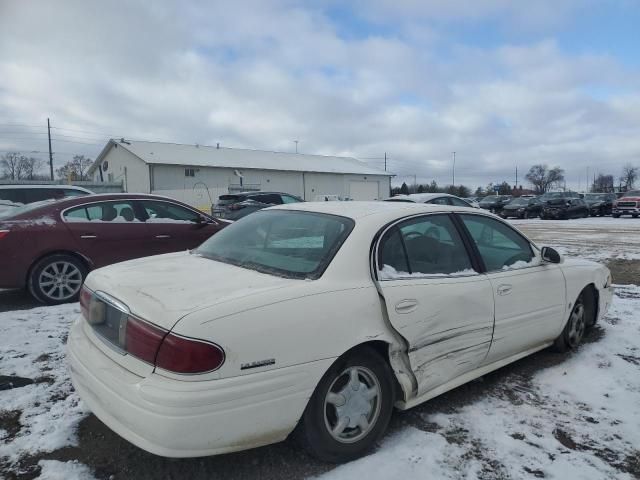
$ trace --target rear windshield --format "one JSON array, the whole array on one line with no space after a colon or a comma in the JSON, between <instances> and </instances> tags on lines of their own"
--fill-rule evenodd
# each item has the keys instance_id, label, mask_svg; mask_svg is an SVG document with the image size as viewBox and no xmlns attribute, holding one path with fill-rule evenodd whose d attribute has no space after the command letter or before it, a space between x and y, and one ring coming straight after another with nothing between
<instances>
[{"instance_id":1,"label":"rear windshield","mask_svg":"<svg viewBox=\"0 0 640 480\"><path fill-rule=\"evenodd\" d=\"M353 220L339 216L309 212L272 210L264 210L245 217L222 230L204 243L194 252L210 259L262 272L289 278L306 278L315 279L320 277L353 228L354 224Z\"/></svg>"}]
</instances>

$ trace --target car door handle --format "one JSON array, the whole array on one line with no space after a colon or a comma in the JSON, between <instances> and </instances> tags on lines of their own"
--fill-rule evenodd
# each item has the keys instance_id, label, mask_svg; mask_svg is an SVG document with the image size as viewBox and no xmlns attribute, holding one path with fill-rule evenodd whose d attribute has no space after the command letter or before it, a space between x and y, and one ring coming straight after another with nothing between
<instances>
[{"instance_id":1,"label":"car door handle","mask_svg":"<svg viewBox=\"0 0 640 480\"><path fill-rule=\"evenodd\" d=\"M497 291L498 295L507 295L511 293L513 287L511 286L513 285L503 284L498 286Z\"/></svg>"},{"instance_id":2,"label":"car door handle","mask_svg":"<svg viewBox=\"0 0 640 480\"><path fill-rule=\"evenodd\" d=\"M158 239L167 239L172 237L169 235L164 234L162 235L156 235L155 238Z\"/></svg>"},{"instance_id":3,"label":"car door handle","mask_svg":"<svg viewBox=\"0 0 640 480\"><path fill-rule=\"evenodd\" d=\"M96 235L88 234L84 234L86 235L81 235L80 239L94 239L98 237Z\"/></svg>"},{"instance_id":4,"label":"car door handle","mask_svg":"<svg viewBox=\"0 0 640 480\"><path fill-rule=\"evenodd\" d=\"M413 312L418 307L418 301L414 299L406 299L402 300L395 305L395 311L400 314L405 314Z\"/></svg>"}]
</instances>

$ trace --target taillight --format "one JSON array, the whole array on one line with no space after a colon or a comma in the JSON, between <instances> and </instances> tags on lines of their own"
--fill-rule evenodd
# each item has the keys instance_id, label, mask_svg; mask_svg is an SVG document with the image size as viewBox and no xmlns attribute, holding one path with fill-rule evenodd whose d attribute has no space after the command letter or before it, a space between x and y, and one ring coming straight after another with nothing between
<instances>
[{"instance_id":1,"label":"taillight","mask_svg":"<svg viewBox=\"0 0 640 480\"><path fill-rule=\"evenodd\" d=\"M208 372L220 368L225 361L225 354L222 348L212 342L180 336L163 328L133 316L127 306L104 292L94 292L83 286L80 296L80 303L83 316L92 327L97 335L121 351L165 370L181 374L192 374Z\"/></svg>"},{"instance_id":2,"label":"taillight","mask_svg":"<svg viewBox=\"0 0 640 480\"><path fill-rule=\"evenodd\" d=\"M207 372L217 370L224 363L225 355L221 347L209 342L180 336L169 332L162 342L156 358L156 366L169 371L185 374L191 374Z\"/></svg>"},{"instance_id":3,"label":"taillight","mask_svg":"<svg viewBox=\"0 0 640 480\"><path fill-rule=\"evenodd\" d=\"M80 298L79 298L82 316L87 320L89 320L89 314L90 304L93 293L85 286L83 286L80 293Z\"/></svg>"},{"instance_id":4,"label":"taillight","mask_svg":"<svg viewBox=\"0 0 640 480\"><path fill-rule=\"evenodd\" d=\"M127 320L124 350L134 356L148 363L154 364L156 355L164 337L167 335L167 331L156 326L129 316Z\"/></svg>"},{"instance_id":5,"label":"taillight","mask_svg":"<svg viewBox=\"0 0 640 480\"><path fill-rule=\"evenodd\" d=\"M2 239L8 235L9 234L9 230L0 230L0 239Z\"/></svg>"}]
</instances>

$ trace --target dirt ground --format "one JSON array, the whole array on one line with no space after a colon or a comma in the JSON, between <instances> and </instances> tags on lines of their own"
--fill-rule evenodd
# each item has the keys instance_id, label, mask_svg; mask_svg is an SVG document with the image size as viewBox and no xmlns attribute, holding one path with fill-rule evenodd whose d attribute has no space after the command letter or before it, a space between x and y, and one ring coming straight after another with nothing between
<instances>
[{"instance_id":1,"label":"dirt ground","mask_svg":"<svg viewBox=\"0 0 640 480\"><path fill-rule=\"evenodd\" d=\"M290 441L243 452L207 458L172 460L150 454L130 444L111 431L94 416L90 415L80 423L78 431L78 445L22 459L18 465L0 465L0 470L7 479L25 479L36 478L40 472L38 461L43 459L72 460L89 466L95 476L100 479L219 479L300 479L321 474L335 468L310 457ZM408 426L428 432L438 431L441 427L423 420L427 414L449 414L488 395L503 397L516 404L522 400L514 392L514 384L526 392L532 375L566 360L564 356L548 351L542 351L438 397L409 411L394 413L389 433L398 432ZM567 248L580 247L588 252L596 252L605 247L610 251L613 246L627 252L640 250L640 239L619 241L605 227L587 235L582 228L560 230L549 223L547 227L536 222L533 226L518 224L520 228L541 244L552 245L559 243ZM613 273L614 284L640 284L640 260L632 259L599 257L594 253L593 258L607 264ZM501 466L500 457L484 451L480 444L469 448L469 455L486 467L481 478L494 479L510 478ZM640 451L621 460L602 448L594 454L614 467L618 471L640 479ZM12 411L0 414L0 428L14 436L20 429L20 411ZM554 433L557 440L569 450L576 450L593 448L572 438L559 427ZM450 444L469 444L466 431L453 431L441 432ZM16 303L14 309L23 308L30 302L20 294L0 291L0 303L13 298ZM603 334L601 327L594 327L584 342L597 342ZM527 472L532 479L545 475L537 471ZM5 305L4 309L11 309L11 305Z\"/></svg>"}]
</instances>

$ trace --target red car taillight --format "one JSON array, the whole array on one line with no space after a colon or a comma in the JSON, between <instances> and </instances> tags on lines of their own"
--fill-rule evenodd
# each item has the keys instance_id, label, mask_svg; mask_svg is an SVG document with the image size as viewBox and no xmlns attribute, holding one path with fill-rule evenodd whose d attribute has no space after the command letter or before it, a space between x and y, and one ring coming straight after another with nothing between
<instances>
[{"instance_id":1,"label":"red car taillight","mask_svg":"<svg viewBox=\"0 0 640 480\"><path fill-rule=\"evenodd\" d=\"M0 239L2 239L8 235L9 234L9 230L0 230Z\"/></svg>"},{"instance_id":2,"label":"red car taillight","mask_svg":"<svg viewBox=\"0 0 640 480\"><path fill-rule=\"evenodd\" d=\"M95 293L83 286L80 296L82 315L100 336L123 351L143 361L168 371L180 374L195 374L213 371L221 367L225 359L225 354L222 348L211 342L181 336L131 315L126 306L121 304L119 308L104 300L107 295L101 292ZM121 303L111 298L112 303Z\"/></svg>"}]
</instances>

